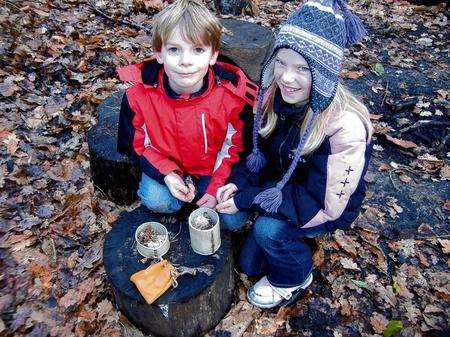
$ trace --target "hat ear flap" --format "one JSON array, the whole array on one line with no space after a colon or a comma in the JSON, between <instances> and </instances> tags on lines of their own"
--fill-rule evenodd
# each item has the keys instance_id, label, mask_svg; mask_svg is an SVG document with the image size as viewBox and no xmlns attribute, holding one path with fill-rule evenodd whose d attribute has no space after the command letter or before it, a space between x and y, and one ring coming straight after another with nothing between
<instances>
[{"instance_id":1,"label":"hat ear flap","mask_svg":"<svg viewBox=\"0 0 450 337\"><path fill-rule=\"evenodd\" d=\"M262 70L261 77L261 88L264 89L268 89L272 84L274 80L275 57L277 53L277 50L275 50L265 64Z\"/></svg>"}]
</instances>

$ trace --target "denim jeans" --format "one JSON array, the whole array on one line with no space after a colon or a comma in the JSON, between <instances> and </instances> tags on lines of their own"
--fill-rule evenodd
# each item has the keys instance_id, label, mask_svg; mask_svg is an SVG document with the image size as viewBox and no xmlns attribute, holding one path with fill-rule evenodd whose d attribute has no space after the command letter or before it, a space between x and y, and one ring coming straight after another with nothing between
<instances>
[{"instance_id":1,"label":"denim jeans","mask_svg":"<svg viewBox=\"0 0 450 337\"><path fill-rule=\"evenodd\" d=\"M266 274L270 283L276 286L283 287L289 287L296 286L303 283L312 270L313 266L311 247L304 241L304 237L313 237L328 232L325 226L321 225L316 227L304 229L295 227L286 221L265 216L259 216L256 220L248 235L239 255L238 261L243 271L250 276L254 276ZM242 212L238 212L239 219L244 218ZM239 228L236 224L229 230L235 230Z\"/></svg>"},{"instance_id":2,"label":"denim jeans","mask_svg":"<svg viewBox=\"0 0 450 337\"><path fill-rule=\"evenodd\" d=\"M150 210L156 213L174 213L181 209L184 203L176 198L172 196L167 186L162 184L142 173L141 179L137 193L140 198L142 203ZM243 219L243 215L248 216L242 212L230 215L219 213L221 225L221 227L236 229L240 228L244 223L247 218ZM197 194L194 200L199 199L205 192L210 181L211 177L207 176L203 176L195 181L197 188Z\"/></svg>"}]
</instances>

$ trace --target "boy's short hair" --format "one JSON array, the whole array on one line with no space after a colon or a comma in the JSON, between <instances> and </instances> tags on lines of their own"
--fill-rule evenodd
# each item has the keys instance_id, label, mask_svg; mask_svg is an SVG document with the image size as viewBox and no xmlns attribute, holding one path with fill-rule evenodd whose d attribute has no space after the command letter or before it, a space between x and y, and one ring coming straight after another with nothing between
<instances>
[{"instance_id":1,"label":"boy's short hair","mask_svg":"<svg viewBox=\"0 0 450 337\"><path fill-rule=\"evenodd\" d=\"M175 28L179 27L181 33L184 38L192 43L200 45L211 45L214 53L220 49L221 25L218 19L198 0L178 0L169 5L156 15L152 30L153 36L152 40L154 52L160 52L163 44L167 41Z\"/></svg>"}]
</instances>

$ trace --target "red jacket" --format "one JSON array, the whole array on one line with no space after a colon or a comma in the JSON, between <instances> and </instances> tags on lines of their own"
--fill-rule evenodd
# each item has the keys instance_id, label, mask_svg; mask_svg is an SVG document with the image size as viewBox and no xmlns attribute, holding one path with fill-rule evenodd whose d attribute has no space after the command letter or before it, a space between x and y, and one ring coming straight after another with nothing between
<instances>
[{"instance_id":1,"label":"red jacket","mask_svg":"<svg viewBox=\"0 0 450 337\"><path fill-rule=\"evenodd\" d=\"M168 95L164 85L164 71L162 66L155 75L157 81L151 84L143 80L144 67L153 69L158 66L153 59L146 62L119 68L118 72L121 80L136 83L126 91L126 98L132 111L130 118L133 129L131 144L135 153L147 161L161 173L165 175L173 171L183 174L199 176L211 176L211 181L205 192L215 196L217 189L225 184L231 172L232 166L239 160L239 156L243 149L242 133L243 123L239 115L247 104L253 106L257 93L257 86L250 81L239 68L225 63L217 63L220 67L233 74L236 86L230 80L220 80L211 66L207 75L208 83L203 93L196 97L185 97L173 98Z\"/></svg>"}]
</instances>

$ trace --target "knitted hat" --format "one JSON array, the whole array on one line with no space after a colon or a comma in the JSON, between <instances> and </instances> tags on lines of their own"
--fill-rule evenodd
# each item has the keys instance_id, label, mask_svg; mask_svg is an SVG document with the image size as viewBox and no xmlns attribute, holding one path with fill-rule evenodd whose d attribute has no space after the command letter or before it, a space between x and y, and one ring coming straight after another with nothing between
<instances>
[{"instance_id":1,"label":"knitted hat","mask_svg":"<svg viewBox=\"0 0 450 337\"><path fill-rule=\"evenodd\" d=\"M315 121L319 115L330 105L334 98L339 81L339 75L341 70L344 48L356 42L364 36L366 32L362 23L358 17L350 11L344 0L310 0L305 3L289 17L286 23L282 25L275 41L274 49L263 67L261 75L261 88L259 93L253 133L253 141L254 147L252 152L247 159L247 166L251 172L257 172L266 165L266 160L258 147L258 135L262 122L262 111L263 99L267 90L273 84L274 63L277 51L282 48L289 48L300 54L308 63L312 76L312 83L309 104L313 112L313 116L308 123L300 139L295 156L288 170L276 186L262 192L255 197L254 203L258 204L268 212L276 212L282 201L282 194L281 190L290 178L300 158L300 154L310 134Z\"/></svg>"}]
</instances>

